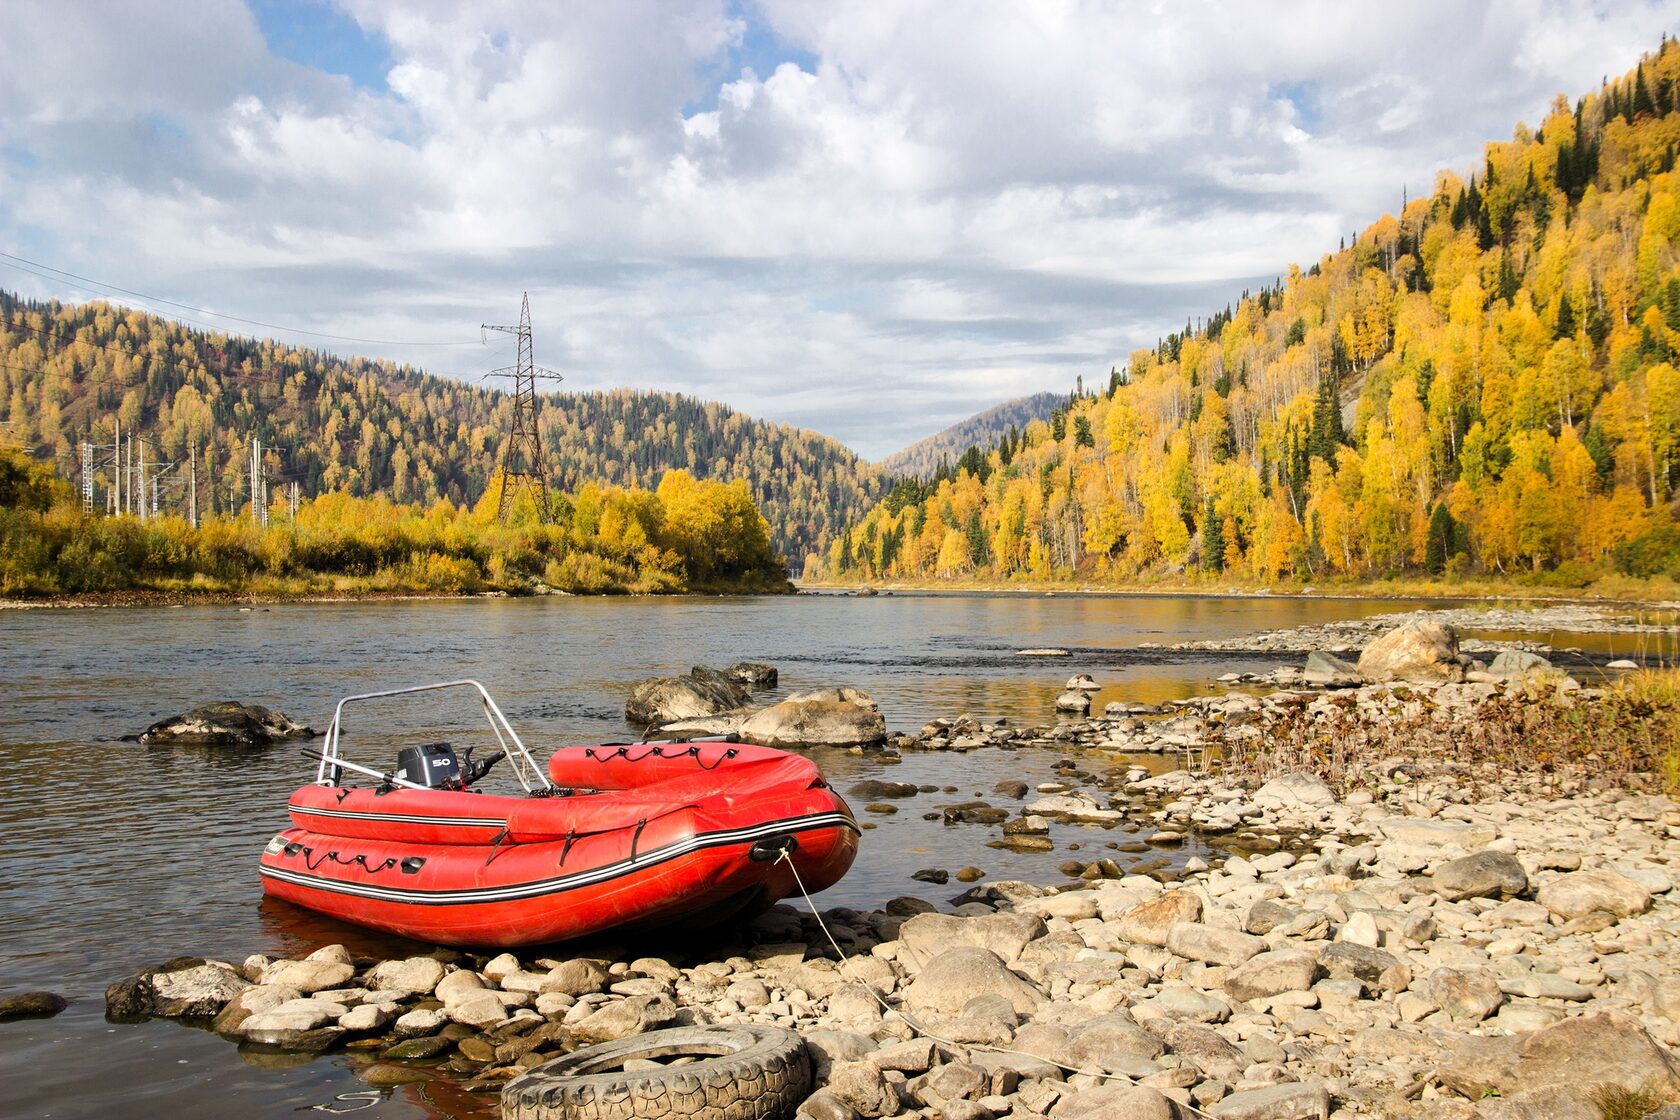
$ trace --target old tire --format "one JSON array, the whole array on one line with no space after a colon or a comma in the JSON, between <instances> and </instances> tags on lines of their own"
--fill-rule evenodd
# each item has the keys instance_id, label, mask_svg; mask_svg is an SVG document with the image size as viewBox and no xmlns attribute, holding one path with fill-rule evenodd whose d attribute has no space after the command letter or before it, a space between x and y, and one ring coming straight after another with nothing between
<instances>
[{"instance_id":1,"label":"old tire","mask_svg":"<svg viewBox=\"0 0 1680 1120\"><path fill-rule=\"evenodd\" d=\"M583 1049L537 1066L505 1084L501 1094L502 1114L505 1120L658 1120L668 1117L692 1117L704 1120L781 1120L792 1115L811 1091L811 1069L804 1041L795 1031L755 1025L726 1025L659 1030ZM626 1072L621 1068L627 1060L701 1056L692 1064Z\"/></svg>"}]
</instances>

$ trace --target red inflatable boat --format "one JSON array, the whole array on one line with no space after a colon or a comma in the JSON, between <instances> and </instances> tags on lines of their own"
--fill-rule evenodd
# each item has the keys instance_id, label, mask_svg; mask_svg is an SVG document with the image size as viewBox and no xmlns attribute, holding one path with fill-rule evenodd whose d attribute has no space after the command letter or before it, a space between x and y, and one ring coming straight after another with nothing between
<instances>
[{"instance_id":1,"label":"red inflatable boat","mask_svg":"<svg viewBox=\"0 0 1680 1120\"><path fill-rule=\"evenodd\" d=\"M266 893L347 921L441 944L500 948L560 941L609 930L631 932L680 921L686 930L750 916L803 887L812 894L840 880L854 859L859 831L848 808L811 761L779 750L719 740L562 748L540 769L481 685L463 680L341 700L323 745L316 783L302 787L289 799L292 826L274 837L263 852L260 870ZM338 753L343 709L348 702L452 687L476 688L502 749L489 759L458 758L446 743L403 748L395 775L350 763ZM477 792L471 786L505 755L524 795L502 796ZM343 784L346 769L375 780L359 788Z\"/></svg>"}]
</instances>

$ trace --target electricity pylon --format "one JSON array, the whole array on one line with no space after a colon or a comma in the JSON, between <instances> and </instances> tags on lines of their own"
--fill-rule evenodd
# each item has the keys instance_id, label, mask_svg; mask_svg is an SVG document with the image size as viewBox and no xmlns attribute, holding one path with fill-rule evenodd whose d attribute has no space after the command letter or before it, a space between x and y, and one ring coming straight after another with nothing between
<instances>
[{"instance_id":1,"label":"electricity pylon","mask_svg":"<svg viewBox=\"0 0 1680 1120\"><path fill-rule=\"evenodd\" d=\"M517 364L488 372L483 378L510 377L514 380L513 414L499 455L500 485L497 502L497 518L505 524L511 510L508 494L510 479L518 479L521 486L536 486L539 515L545 524L554 520L548 487L548 474L537 422L537 398L535 384L538 379L562 381L562 375L533 364L528 292L524 294L518 326L482 324L481 330L514 334L518 340Z\"/></svg>"}]
</instances>

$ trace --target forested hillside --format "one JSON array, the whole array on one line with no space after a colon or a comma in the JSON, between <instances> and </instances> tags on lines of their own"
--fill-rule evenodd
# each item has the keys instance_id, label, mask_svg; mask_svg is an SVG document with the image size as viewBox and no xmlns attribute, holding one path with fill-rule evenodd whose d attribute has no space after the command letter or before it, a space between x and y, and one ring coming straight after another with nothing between
<instances>
[{"instance_id":1,"label":"forested hillside","mask_svg":"<svg viewBox=\"0 0 1680 1120\"><path fill-rule=\"evenodd\" d=\"M1441 174L1433 190L1366 228L1349 245L1212 315L1206 326L1133 355L1114 383L933 488L902 486L831 546L825 571L839 578L1130 578L1205 573L1208 578L1371 578L1406 572L1514 574L1575 585L1609 572L1680 577L1675 495L1680 476L1680 238L1680 47L1668 39L1631 72L1571 105L1560 96L1538 129L1520 126L1465 175Z\"/></svg>"},{"instance_id":2,"label":"forested hillside","mask_svg":"<svg viewBox=\"0 0 1680 1120\"><path fill-rule=\"evenodd\" d=\"M1042 392L1005 401L912 444L884 458L878 465L884 474L926 480L931 479L943 463L952 465L969 448L989 449L1003 442L1004 438L1012 433L1016 435L1035 419L1047 420L1056 409L1069 403L1066 394Z\"/></svg>"},{"instance_id":3,"label":"forested hillside","mask_svg":"<svg viewBox=\"0 0 1680 1120\"><path fill-rule=\"evenodd\" d=\"M236 510L249 501L248 444L253 435L264 443L272 494L296 480L304 497L336 491L428 504L440 497L467 506L482 496L512 405L507 394L388 363L191 329L170 320L100 302L74 306L29 302L0 291L0 431L10 443L50 455L66 478L79 479L79 441L106 445L98 460L107 460L117 423L125 436L144 437L153 463L179 464L163 475L162 495L171 507L184 500L188 457L196 459L202 512ZM620 390L604 393L558 393L545 398L540 419L556 487L573 491L587 482L652 489L668 469L686 469L701 480L743 480L771 527L773 545L795 562L824 547L837 528L861 515L882 492L879 472L828 436L746 417L722 405L675 394ZM96 474L97 498L102 505L111 472L102 466Z\"/></svg>"}]
</instances>

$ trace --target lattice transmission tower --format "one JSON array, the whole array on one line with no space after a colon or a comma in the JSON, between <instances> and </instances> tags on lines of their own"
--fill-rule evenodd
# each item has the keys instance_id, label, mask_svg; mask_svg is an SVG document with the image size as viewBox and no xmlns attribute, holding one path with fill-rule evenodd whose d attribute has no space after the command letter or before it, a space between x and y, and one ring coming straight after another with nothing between
<instances>
[{"instance_id":1,"label":"lattice transmission tower","mask_svg":"<svg viewBox=\"0 0 1680 1120\"><path fill-rule=\"evenodd\" d=\"M538 400L535 386L537 379L563 381L561 374L533 364L528 293L524 293L519 324L515 326L483 324L481 329L515 335L519 341L516 365L490 371L483 378L510 377L514 380L513 414L499 454L500 486L497 501L497 518L505 524L512 507L509 497L510 482L517 481L517 487L536 487L538 513L545 524L554 520L548 487L548 472L537 422Z\"/></svg>"}]
</instances>

